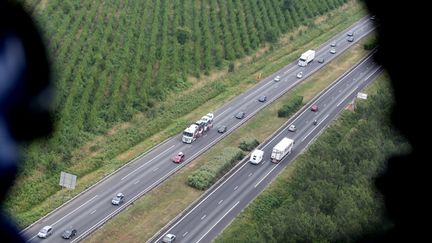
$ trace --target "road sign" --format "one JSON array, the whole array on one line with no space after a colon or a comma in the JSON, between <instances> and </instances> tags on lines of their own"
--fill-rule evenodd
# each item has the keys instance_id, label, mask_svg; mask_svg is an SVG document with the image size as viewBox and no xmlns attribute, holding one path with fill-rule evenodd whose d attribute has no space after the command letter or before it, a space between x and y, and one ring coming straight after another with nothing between
<instances>
[{"instance_id":1,"label":"road sign","mask_svg":"<svg viewBox=\"0 0 432 243\"><path fill-rule=\"evenodd\" d=\"M364 93L359 92L357 95L357 98L361 99L365 99L366 100L368 95Z\"/></svg>"},{"instance_id":2,"label":"road sign","mask_svg":"<svg viewBox=\"0 0 432 243\"><path fill-rule=\"evenodd\" d=\"M62 171L60 177L60 186L65 187L70 189L74 189L76 184L76 180L77 176L72 174L67 173Z\"/></svg>"}]
</instances>

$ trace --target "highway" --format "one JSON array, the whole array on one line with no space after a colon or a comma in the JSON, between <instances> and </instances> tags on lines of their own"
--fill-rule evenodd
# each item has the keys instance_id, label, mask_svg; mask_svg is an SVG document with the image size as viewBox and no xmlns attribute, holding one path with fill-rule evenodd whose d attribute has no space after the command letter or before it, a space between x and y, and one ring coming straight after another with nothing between
<instances>
[{"instance_id":1,"label":"highway","mask_svg":"<svg viewBox=\"0 0 432 243\"><path fill-rule=\"evenodd\" d=\"M374 63L370 56L339 79L329 88L317 97L300 111L265 142L258 147L264 151L264 161L257 165L249 163L247 158L240 162L239 166L226 175L226 180L221 180L185 211L179 215L176 219L157 235L152 238L154 242L159 242L164 235L168 233L176 235L176 242L210 242L256 197L286 166L313 141L344 108L356 97L357 93L381 73L382 68ZM295 142L293 152L277 164L270 162L271 149L284 137L293 138ZM288 131L288 125L295 124L297 128L295 132ZM314 112L309 108L314 104L318 105L318 111ZM313 125L314 120L318 121L317 125Z\"/></svg>"},{"instance_id":2,"label":"highway","mask_svg":"<svg viewBox=\"0 0 432 243\"><path fill-rule=\"evenodd\" d=\"M326 61L322 64L314 61L305 67L299 67L296 62L289 64L274 74L268 77L242 94L228 102L215 112L214 127L225 125L229 128L225 134L218 134L214 128L191 144L182 143L180 134L158 145L149 151L141 155L66 203L38 221L26 228L20 233L30 242L58 242L64 230L71 227L77 228L77 237L70 242L76 242L88 235L137 199L158 185L166 179L233 131L260 110L278 98L297 84L319 69L331 60L362 38L374 30L373 22L366 16L333 38L316 49L316 58L323 57ZM43 240L36 236L39 230L46 225L53 225L53 235ZM111 200L119 191L125 195L125 202L118 206L111 205ZM171 157L180 151L184 152L186 159L182 164L171 163ZM346 34L349 30L354 32L355 42L348 42ZM246 117L240 120L233 117L239 111L246 111ZM333 41L337 43L335 55L329 53L330 45ZM266 95L268 98L267 102L261 103L256 100L261 95ZM303 78L299 79L295 76L299 71L303 71ZM282 76L279 82L272 81L276 75ZM200 117L206 114L199 114Z\"/></svg>"}]
</instances>

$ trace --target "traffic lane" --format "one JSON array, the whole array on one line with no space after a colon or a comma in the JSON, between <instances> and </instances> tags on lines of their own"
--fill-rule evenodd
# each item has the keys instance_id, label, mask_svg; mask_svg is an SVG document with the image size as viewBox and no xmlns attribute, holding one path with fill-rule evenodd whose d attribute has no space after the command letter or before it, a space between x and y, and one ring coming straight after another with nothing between
<instances>
[{"instance_id":1,"label":"traffic lane","mask_svg":"<svg viewBox=\"0 0 432 243\"><path fill-rule=\"evenodd\" d=\"M295 124L297 128L297 132L293 133L292 137L296 140L300 138L298 134L313 132L311 131L317 128L313 125L313 121L317 119L317 126L324 121L329 115L328 110L341 104L341 99L345 96L347 96L347 93L352 94L350 90L354 90L359 84L357 81L366 75L365 73L353 72L346 76L347 82L339 83L330 90L326 95L318 99L312 104L316 104L318 107L318 111L314 112L309 109L308 107L308 111L301 115L293 122L290 124ZM370 63L368 62L362 65L361 67L370 65Z\"/></svg>"},{"instance_id":2,"label":"traffic lane","mask_svg":"<svg viewBox=\"0 0 432 243\"><path fill-rule=\"evenodd\" d=\"M228 209L236 203L237 197L244 197L253 186L257 179L247 175L257 169L248 166L251 164L247 164L242 170L242 175L238 174L231 178L230 182L227 183L223 190L218 190L212 195L206 199L207 200L193 211L195 212L189 215L190 220L184 221L181 225L186 226L172 229L171 232L176 232L182 236L186 234L186 238L179 237L186 242L190 242L187 235L195 235L199 232L206 231L211 223L212 222L221 215L226 213Z\"/></svg>"}]
</instances>

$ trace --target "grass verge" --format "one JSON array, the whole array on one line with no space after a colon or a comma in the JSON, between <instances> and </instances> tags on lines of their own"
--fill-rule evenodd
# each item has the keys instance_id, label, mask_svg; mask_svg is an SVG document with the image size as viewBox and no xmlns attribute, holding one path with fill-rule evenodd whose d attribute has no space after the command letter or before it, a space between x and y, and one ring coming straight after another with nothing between
<instances>
[{"instance_id":1,"label":"grass verge","mask_svg":"<svg viewBox=\"0 0 432 243\"><path fill-rule=\"evenodd\" d=\"M363 48L362 43L369 38L366 38L343 54L328 64L318 72L257 114L256 116L195 160L189 164L162 184L135 202L134 205L125 210L116 217L107 223L100 229L86 239L85 242L117 242L121 241L134 242L140 242L148 239L192 202L198 198L203 192L192 188L186 185L187 176L193 171L205 162L219 154L228 146L239 145L248 134L254 134L259 141L262 141L270 135L286 121L286 118L277 118L277 112L291 97L300 95L304 97L304 102L307 102L363 57L366 53ZM288 172L284 173L284 177L289 176L290 172L293 168L289 167Z\"/></svg>"}]
</instances>

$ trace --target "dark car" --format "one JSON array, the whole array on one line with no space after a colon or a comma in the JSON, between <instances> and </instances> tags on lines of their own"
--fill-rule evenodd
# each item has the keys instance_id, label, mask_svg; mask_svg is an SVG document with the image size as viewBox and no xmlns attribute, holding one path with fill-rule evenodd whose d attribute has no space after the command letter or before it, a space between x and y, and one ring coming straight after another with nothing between
<instances>
[{"instance_id":1,"label":"dark car","mask_svg":"<svg viewBox=\"0 0 432 243\"><path fill-rule=\"evenodd\" d=\"M354 32L353 31L349 31L347 34L347 36L353 36L354 34Z\"/></svg>"},{"instance_id":2,"label":"dark car","mask_svg":"<svg viewBox=\"0 0 432 243\"><path fill-rule=\"evenodd\" d=\"M324 63L324 59L325 58L321 57L317 59L318 63Z\"/></svg>"},{"instance_id":3,"label":"dark car","mask_svg":"<svg viewBox=\"0 0 432 243\"><path fill-rule=\"evenodd\" d=\"M347 38L348 43L349 42L353 42L354 41L354 37L352 36L351 36Z\"/></svg>"},{"instance_id":4,"label":"dark car","mask_svg":"<svg viewBox=\"0 0 432 243\"><path fill-rule=\"evenodd\" d=\"M219 127L217 131L219 132L217 133L222 133L226 132L227 128L228 127L223 125Z\"/></svg>"},{"instance_id":5,"label":"dark car","mask_svg":"<svg viewBox=\"0 0 432 243\"><path fill-rule=\"evenodd\" d=\"M180 163L184 161L185 156L183 152L180 152L172 158L172 161L175 163Z\"/></svg>"},{"instance_id":6,"label":"dark car","mask_svg":"<svg viewBox=\"0 0 432 243\"><path fill-rule=\"evenodd\" d=\"M245 112L241 111L242 112L239 112L234 116L238 119L243 119L245 116Z\"/></svg>"},{"instance_id":7,"label":"dark car","mask_svg":"<svg viewBox=\"0 0 432 243\"><path fill-rule=\"evenodd\" d=\"M315 112L318 111L318 106L316 105L312 105L311 107L311 111Z\"/></svg>"},{"instance_id":8,"label":"dark car","mask_svg":"<svg viewBox=\"0 0 432 243\"><path fill-rule=\"evenodd\" d=\"M119 204L123 203L124 199L124 195L122 193L118 193L112 200L112 204L115 205L121 205Z\"/></svg>"},{"instance_id":9,"label":"dark car","mask_svg":"<svg viewBox=\"0 0 432 243\"><path fill-rule=\"evenodd\" d=\"M260 96L258 99L259 102L265 102L267 99L267 97L265 96Z\"/></svg>"},{"instance_id":10,"label":"dark car","mask_svg":"<svg viewBox=\"0 0 432 243\"><path fill-rule=\"evenodd\" d=\"M70 239L74 237L77 233L77 230L75 229L68 229L64 231L62 235L62 238L66 239Z\"/></svg>"}]
</instances>

